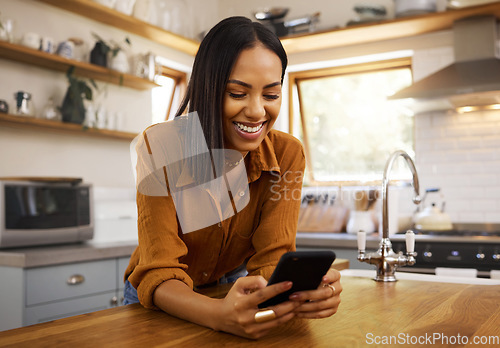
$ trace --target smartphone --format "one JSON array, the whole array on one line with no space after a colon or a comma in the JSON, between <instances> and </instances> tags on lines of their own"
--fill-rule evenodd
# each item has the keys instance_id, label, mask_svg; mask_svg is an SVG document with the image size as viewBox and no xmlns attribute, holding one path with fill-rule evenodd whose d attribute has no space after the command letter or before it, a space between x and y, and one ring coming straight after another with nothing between
<instances>
[{"instance_id":1,"label":"smartphone","mask_svg":"<svg viewBox=\"0 0 500 348\"><path fill-rule=\"evenodd\" d=\"M259 304L258 308L265 308L288 300L291 294L299 291L312 290L317 289L321 282L323 277L331 266L336 257L335 253L329 249L324 251L302 251L288 252L282 255L275 269L268 282L268 286L277 283L285 281L292 281L293 284L291 289Z\"/></svg>"}]
</instances>

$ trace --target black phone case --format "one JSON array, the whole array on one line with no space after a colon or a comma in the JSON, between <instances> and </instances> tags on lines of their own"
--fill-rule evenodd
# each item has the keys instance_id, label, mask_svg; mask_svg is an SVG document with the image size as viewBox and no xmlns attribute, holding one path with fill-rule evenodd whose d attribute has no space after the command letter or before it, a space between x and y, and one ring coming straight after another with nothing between
<instances>
[{"instance_id":1,"label":"black phone case","mask_svg":"<svg viewBox=\"0 0 500 348\"><path fill-rule=\"evenodd\" d=\"M299 251L286 253L280 258L279 262L269 280L268 286L277 283L285 281L292 281L293 284L291 289L259 304L258 308L265 308L288 300L290 295L295 292L316 289L320 284L323 277L331 266L336 257L335 253L329 249L325 251Z\"/></svg>"}]
</instances>

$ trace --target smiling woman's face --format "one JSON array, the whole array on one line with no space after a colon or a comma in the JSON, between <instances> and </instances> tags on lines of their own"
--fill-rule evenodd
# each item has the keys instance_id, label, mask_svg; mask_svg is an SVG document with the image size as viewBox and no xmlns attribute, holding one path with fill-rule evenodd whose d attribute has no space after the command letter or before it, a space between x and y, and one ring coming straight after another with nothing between
<instances>
[{"instance_id":1,"label":"smiling woman's face","mask_svg":"<svg viewBox=\"0 0 500 348\"><path fill-rule=\"evenodd\" d=\"M224 144L225 148L232 149L239 151L244 155L248 152L257 148L272 127L279 113L281 104L281 81L282 65L278 56L272 51L259 44L255 47L243 50L236 61L227 84L223 102L223 116Z\"/></svg>"}]
</instances>

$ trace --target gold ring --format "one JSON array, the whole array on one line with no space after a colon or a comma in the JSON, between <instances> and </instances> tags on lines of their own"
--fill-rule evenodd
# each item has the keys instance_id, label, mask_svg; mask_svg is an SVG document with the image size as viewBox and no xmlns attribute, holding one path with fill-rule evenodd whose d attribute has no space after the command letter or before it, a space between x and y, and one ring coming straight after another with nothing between
<instances>
[{"instance_id":1,"label":"gold ring","mask_svg":"<svg viewBox=\"0 0 500 348\"><path fill-rule=\"evenodd\" d=\"M334 296L334 295L336 291L335 287L333 285L329 284L325 284L322 286L327 287L329 287L332 291L332 295L330 296Z\"/></svg>"},{"instance_id":2,"label":"gold ring","mask_svg":"<svg viewBox=\"0 0 500 348\"><path fill-rule=\"evenodd\" d=\"M272 320L276 318L276 314L272 309L269 309L265 310L259 311L255 314L254 319L255 317L255 322L259 323L266 322Z\"/></svg>"}]
</instances>

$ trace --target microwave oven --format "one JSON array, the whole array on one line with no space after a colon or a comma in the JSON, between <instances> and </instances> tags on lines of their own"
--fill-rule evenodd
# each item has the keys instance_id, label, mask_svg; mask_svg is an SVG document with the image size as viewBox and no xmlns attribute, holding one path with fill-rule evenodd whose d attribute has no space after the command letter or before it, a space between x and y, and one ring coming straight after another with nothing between
<instances>
[{"instance_id":1,"label":"microwave oven","mask_svg":"<svg viewBox=\"0 0 500 348\"><path fill-rule=\"evenodd\" d=\"M93 238L94 230L93 203L92 185L83 183L81 179L26 179L20 178L10 179L0 178L0 248L6 248L81 242Z\"/></svg>"}]
</instances>

